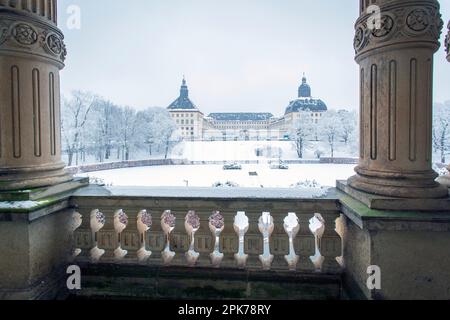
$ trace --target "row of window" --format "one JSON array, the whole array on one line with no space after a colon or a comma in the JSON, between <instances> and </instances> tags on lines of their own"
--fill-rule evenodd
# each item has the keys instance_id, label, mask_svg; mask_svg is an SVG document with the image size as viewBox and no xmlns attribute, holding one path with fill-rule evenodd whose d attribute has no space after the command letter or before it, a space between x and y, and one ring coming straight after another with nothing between
<instances>
[{"instance_id":1,"label":"row of window","mask_svg":"<svg viewBox=\"0 0 450 320\"><path fill-rule=\"evenodd\" d=\"M192 113L185 114L181 114L177 113L178 114L172 114L172 117L175 118L175 117L178 118L193 118L194 116L194 114Z\"/></svg>"},{"instance_id":2,"label":"row of window","mask_svg":"<svg viewBox=\"0 0 450 320\"><path fill-rule=\"evenodd\" d=\"M176 120L177 125L178 124L183 124L181 125L188 124L192 124L192 125L194 124L194 120L190 120L190 123L189 120L183 120L183 118L180 122L180 120Z\"/></svg>"}]
</instances>

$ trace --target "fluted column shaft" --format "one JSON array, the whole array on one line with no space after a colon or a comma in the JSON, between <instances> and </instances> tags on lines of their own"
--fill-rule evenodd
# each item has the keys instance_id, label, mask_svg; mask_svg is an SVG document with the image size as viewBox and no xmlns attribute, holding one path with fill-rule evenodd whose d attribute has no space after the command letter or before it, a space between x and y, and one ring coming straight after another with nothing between
<instances>
[{"instance_id":1,"label":"fluted column shaft","mask_svg":"<svg viewBox=\"0 0 450 320\"><path fill-rule=\"evenodd\" d=\"M60 106L60 84L59 71L63 68L66 51L61 31L56 27L56 0L21 0L11 1L0 0L0 190L12 190L48 186L67 181L72 178L64 171L64 164L61 160Z\"/></svg>"},{"instance_id":2,"label":"fluted column shaft","mask_svg":"<svg viewBox=\"0 0 450 320\"><path fill-rule=\"evenodd\" d=\"M356 59L360 66L361 122L361 151L359 165L356 169L357 175L349 179L350 186L367 193L404 198L439 198L447 196L447 190L435 181L437 175L432 169L432 107L433 85L433 56L439 47L439 39L442 29L442 22L439 10L439 3L435 0L377 0L370 3L380 6L381 28L370 28L369 23L373 17L366 9L368 1L361 1L361 17L357 20L355 41Z\"/></svg>"}]
</instances>

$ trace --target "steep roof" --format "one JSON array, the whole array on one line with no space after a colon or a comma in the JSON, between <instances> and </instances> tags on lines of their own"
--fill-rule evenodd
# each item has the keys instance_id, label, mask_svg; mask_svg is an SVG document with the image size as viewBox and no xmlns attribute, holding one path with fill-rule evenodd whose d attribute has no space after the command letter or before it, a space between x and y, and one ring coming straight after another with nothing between
<instances>
[{"instance_id":1,"label":"steep roof","mask_svg":"<svg viewBox=\"0 0 450 320\"><path fill-rule=\"evenodd\" d=\"M294 112L306 111L317 112L326 112L328 109L325 103L320 99L313 98L311 95L311 87L308 85L306 76L304 75L302 79L302 83L299 88L298 93L298 99L291 101L287 108L285 113L288 114Z\"/></svg>"},{"instance_id":2,"label":"steep roof","mask_svg":"<svg viewBox=\"0 0 450 320\"><path fill-rule=\"evenodd\" d=\"M172 110L198 110L194 103L190 100L189 95L189 90L185 79L183 79L180 91L180 95L172 104L171 103L167 109Z\"/></svg>"},{"instance_id":3,"label":"steep roof","mask_svg":"<svg viewBox=\"0 0 450 320\"><path fill-rule=\"evenodd\" d=\"M286 114L288 114L294 112L308 111L315 112L326 112L328 109L326 105L323 101L319 99L309 98L300 98L293 101L291 101L289 105L286 109Z\"/></svg>"}]
</instances>

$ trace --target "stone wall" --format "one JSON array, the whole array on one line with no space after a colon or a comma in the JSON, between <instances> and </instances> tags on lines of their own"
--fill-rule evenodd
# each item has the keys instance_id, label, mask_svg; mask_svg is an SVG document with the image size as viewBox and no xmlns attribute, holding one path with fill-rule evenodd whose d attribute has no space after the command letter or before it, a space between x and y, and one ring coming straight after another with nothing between
<instances>
[{"instance_id":1,"label":"stone wall","mask_svg":"<svg viewBox=\"0 0 450 320\"><path fill-rule=\"evenodd\" d=\"M138 160L114 162L89 164L79 166L67 167L66 169L71 175L76 174L108 170L137 167L158 166L179 165L223 165L234 161L189 161L185 159L161 159L159 160ZM319 159L304 160L302 159L296 160L287 160L283 163L290 164L357 164L359 159L353 158L323 158ZM266 164L268 160L243 160L234 162L241 164Z\"/></svg>"}]
</instances>

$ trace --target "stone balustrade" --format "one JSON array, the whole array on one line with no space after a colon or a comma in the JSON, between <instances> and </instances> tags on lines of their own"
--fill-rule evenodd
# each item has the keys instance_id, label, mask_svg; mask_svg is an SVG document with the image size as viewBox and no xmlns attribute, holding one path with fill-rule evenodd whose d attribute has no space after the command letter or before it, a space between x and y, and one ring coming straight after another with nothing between
<instances>
[{"instance_id":1,"label":"stone balustrade","mask_svg":"<svg viewBox=\"0 0 450 320\"><path fill-rule=\"evenodd\" d=\"M335 224L341 222L338 201L331 195L317 199L302 199L299 191L281 190L284 195L268 197L258 189L233 189L233 191L202 188L172 188L165 190L154 188L127 189L121 188L99 188L93 191L92 187L77 193L71 200L74 217L74 255L77 262L96 263L106 263L137 264L163 266L264 270L278 270L308 272L341 273L342 239L336 230L344 230ZM265 194L279 194L280 190L268 190Z\"/></svg>"}]
</instances>

